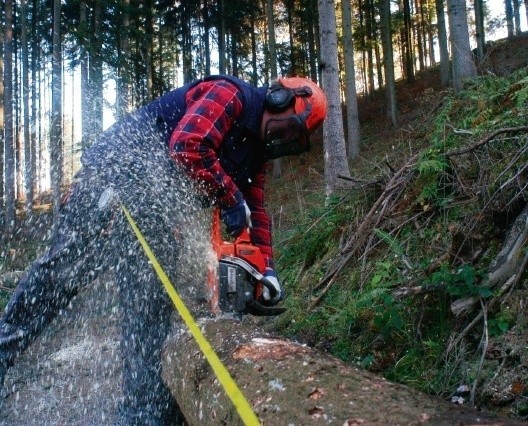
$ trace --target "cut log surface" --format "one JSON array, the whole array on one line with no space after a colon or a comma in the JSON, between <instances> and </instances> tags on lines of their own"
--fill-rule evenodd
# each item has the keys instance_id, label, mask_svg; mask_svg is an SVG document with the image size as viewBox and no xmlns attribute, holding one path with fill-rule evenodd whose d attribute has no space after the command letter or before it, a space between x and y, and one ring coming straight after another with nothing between
<instances>
[{"instance_id":1,"label":"cut log surface","mask_svg":"<svg viewBox=\"0 0 528 426\"><path fill-rule=\"evenodd\" d=\"M271 337L246 319L241 322L227 318L201 320L201 329L264 425L304 425L308 424L369 425L463 425L477 424L496 425L511 425L524 424L512 420L502 419L467 408L455 406L441 399L420 392L403 385L392 383L371 373L348 366L339 360L309 347L290 341ZM184 330L178 330L169 340L165 348L163 358L163 377L180 406L189 424L194 425L219 424L236 425L242 422L235 408L190 334Z\"/></svg>"}]
</instances>

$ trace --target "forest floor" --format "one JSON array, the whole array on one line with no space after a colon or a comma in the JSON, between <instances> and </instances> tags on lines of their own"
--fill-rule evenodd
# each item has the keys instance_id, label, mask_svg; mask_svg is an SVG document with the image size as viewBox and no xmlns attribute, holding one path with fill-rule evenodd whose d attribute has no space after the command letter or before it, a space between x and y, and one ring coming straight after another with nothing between
<instances>
[{"instance_id":1,"label":"forest floor","mask_svg":"<svg viewBox=\"0 0 528 426\"><path fill-rule=\"evenodd\" d=\"M38 338L9 371L6 381L7 398L0 403L0 425L112 425L121 396L120 371L121 358L119 347L119 314L110 276L102 276L90 288L84 289ZM414 85L402 84L398 85L400 116L399 129L392 129L385 118L382 94L359 101L364 140L376 141L369 143L354 166L356 169L367 168L384 159L394 164L402 160L398 152L402 141L420 127L420 122L433 111L442 95L436 70L429 70L419 75ZM2 242L0 257L0 278L8 272L24 270L45 245L49 228L49 214L44 206L31 220L21 220L19 229L11 240ZM482 72L506 73L521 66L527 66L528 36L501 47L489 56ZM291 164L297 174L303 166L310 165L306 176L313 181L309 186L315 190L322 190L322 164L311 155ZM272 188L268 202L284 205L299 203L297 195L291 188L288 201L278 189ZM520 342L513 342L521 351L526 349L528 331ZM9 292L0 292L5 300ZM12 285L6 282L0 282L3 287ZM279 226L289 226L284 220ZM280 184L272 181L272 186Z\"/></svg>"}]
</instances>

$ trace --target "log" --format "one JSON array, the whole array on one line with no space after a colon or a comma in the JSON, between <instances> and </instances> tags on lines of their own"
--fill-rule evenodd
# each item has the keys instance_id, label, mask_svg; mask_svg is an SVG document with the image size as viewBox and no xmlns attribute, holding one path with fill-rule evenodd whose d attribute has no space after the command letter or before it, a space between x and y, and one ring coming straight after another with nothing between
<instances>
[{"instance_id":1,"label":"log","mask_svg":"<svg viewBox=\"0 0 528 426\"><path fill-rule=\"evenodd\" d=\"M463 424L518 425L522 423L485 414L469 408L458 406L402 385L393 383L366 371L351 367L331 356L301 344L273 336L261 330L250 318L239 321L229 318L201 319L200 328L244 394L262 424L285 425L329 424L344 425L390 425L403 424L452 425ZM163 379L178 402L188 424L193 425L226 424L231 425L242 424L239 415L187 330L179 329L171 335L164 349L162 367Z\"/></svg>"},{"instance_id":2,"label":"log","mask_svg":"<svg viewBox=\"0 0 528 426\"><path fill-rule=\"evenodd\" d=\"M517 217L507 235L503 247L491 264L487 277L481 285L484 288L495 288L497 285L506 283L510 280L518 277L524 272L522 266L525 255L524 252L528 239L528 203ZM451 305L451 311L457 316L470 312L479 301L479 297L468 297L455 300Z\"/></svg>"}]
</instances>

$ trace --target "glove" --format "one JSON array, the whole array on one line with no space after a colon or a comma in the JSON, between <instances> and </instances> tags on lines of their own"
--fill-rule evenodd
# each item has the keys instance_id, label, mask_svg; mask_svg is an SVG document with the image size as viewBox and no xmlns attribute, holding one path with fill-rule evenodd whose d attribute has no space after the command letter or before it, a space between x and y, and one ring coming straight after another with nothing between
<instances>
[{"instance_id":1,"label":"glove","mask_svg":"<svg viewBox=\"0 0 528 426\"><path fill-rule=\"evenodd\" d=\"M271 284L275 291L271 290L264 285L262 296L265 301L269 302L270 305L274 305L283 299L284 293L282 288L279 282L277 275L274 270L270 268L266 268L264 274L264 278L266 279L267 283Z\"/></svg>"},{"instance_id":2,"label":"glove","mask_svg":"<svg viewBox=\"0 0 528 426\"><path fill-rule=\"evenodd\" d=\"M225 223L227 232L232 236L236 237L241 234L244 229L252 226L250 218L251 212L245 201L242 198L235 206L228 209L222 210L221 215L221 220Z\"/></svg>"}]
</instances>

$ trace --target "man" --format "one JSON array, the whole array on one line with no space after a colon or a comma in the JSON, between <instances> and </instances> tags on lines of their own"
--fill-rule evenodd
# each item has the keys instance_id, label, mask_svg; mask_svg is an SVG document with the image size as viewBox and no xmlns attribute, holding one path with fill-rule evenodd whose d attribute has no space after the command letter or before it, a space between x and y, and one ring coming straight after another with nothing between
<instances>
[{"instance_id":1,"label":"man","mask_svg":"<svg viewBox=\"0 0 528 426\"><path fill-rule=\"evenodd\" d=\"M124 399L119 409L119 424L171 424L177 416L177 408L160 377L160 351L169 330L172 306L123 217L120 206L128 208L169 276L177 276L181 242L175 229L192 219L199 206L196 200L204 197L219 208L228 232L235 236L250 224L252 242L260 247L266 259L266 276L276 289L275 295L263 294L271 306L282 299L282 289L274 269L270 223L263 201L266 161L288 155L301 154L309 149L309 135L321 125L326 115L326 98L316 83L302 78L284 78L268 87L256 88L232 76L214 76L177 88L121 120L101 135L93 147L83 155L83 165L61 210L58 231L47 253L33 264L21 280L0 321L0 387L10 365L78 291L103 270L113 270L116 276L122 320L123 387ZM179 288L184 297L192 298L193 289Z\"/></svg>"}]
</instances>

